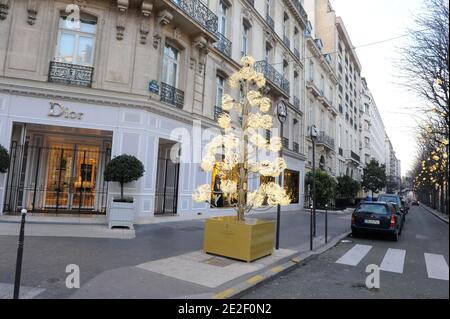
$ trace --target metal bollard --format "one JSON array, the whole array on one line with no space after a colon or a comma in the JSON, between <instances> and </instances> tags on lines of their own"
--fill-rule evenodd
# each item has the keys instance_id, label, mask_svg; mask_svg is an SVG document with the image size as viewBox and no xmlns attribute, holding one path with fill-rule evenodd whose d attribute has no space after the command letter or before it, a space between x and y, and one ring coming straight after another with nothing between
<instances>
[{"instance_id":1,"label":"metal bollard","mask_svg":"<svg viewBox=\"0 0 450 319\"><path fill-rule=\"evenodd\" d=\"M27 209L22 209L21 212L21 223L18 247L16 265L15 279L14 286L13 299L19 299L20 282L21 278L22 259L23 255L24 238L25 218L27 213Z\"/></svg>"},{"instance_id":2,"label":"metal bollard","mask_svg":"<svg viewBox=\"0 0 450 319\"><path fill-rule=\"evenodd\" d=\"M329 205L325 204L325 243L329 242L328 241L327 239L328 235L328 206Z\"/></svg>"},{"instance_id":3,"label":"metal bollard","mask_svg":"<svg viewBox=\"0 0 450 319\"><path fill-rule=\"evenodd\" d=\"M310 209L310 249L312 252L313 248L313 207L311 204Z\"/></svg>"}]
</instances>

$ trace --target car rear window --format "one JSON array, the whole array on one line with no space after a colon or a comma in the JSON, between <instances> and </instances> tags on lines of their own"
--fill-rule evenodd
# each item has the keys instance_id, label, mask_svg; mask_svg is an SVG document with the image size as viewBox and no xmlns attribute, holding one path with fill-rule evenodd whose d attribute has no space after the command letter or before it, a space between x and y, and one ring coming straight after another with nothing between
<instances>
[{"instance_id":1,"label":"car rear window","mask_svg":"<svg viewBox=\"0 0 450 319\"><path fill-rule=\"evenodd\" d=\"M399 198L395 196L380 196L378 199L378 201L385 202L392 202L397 204L400 205L401 203Z\"/></svg>"},{"instance_id":2,"label":"car rear window","mask_svg":"<svg viewBox=\"0 0 450 319\"><path fill-rule=\"evenodd\" d=\"M357 208L356 212L362 212L375 214L382 215L386 215L390 213L385 205L375 204L362 204Z\"/></svg>"}]
</instances>

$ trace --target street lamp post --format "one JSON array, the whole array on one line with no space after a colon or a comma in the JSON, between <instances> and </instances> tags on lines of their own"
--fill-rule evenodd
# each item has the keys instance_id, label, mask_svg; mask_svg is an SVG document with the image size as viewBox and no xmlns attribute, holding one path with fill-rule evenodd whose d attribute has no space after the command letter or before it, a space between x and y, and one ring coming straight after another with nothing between
<instances>
[{"instance_id":1,"label":"street lamp post","mask_svg":"<svg viewBox=\"0 0 450 319\"><path fill-rule=\"evenodd\" d=\"M287 108L286 103L282 100L281 99L277 106L277 116L280 123L280 137L283 138L283 126L286 120L287 116ZM276 239L276 248L278 251L279 247L280 227L280 222L281 208L279 204L277 206L277 218ZM279 184L282 188L282 176L280 173L279 180ZM279 152L279 156L281 159L282 155L282 146Z\"/></svg>"},{"instance_id":2,"label":"street lamp post","mask_svg":"<svg viewBox=\"0 0 450 319\"><path fill-rule=\"evenodd\" d=\"M316 185L315 178L316 180L315 163L315 144L318 134L318 133L317 129L315 125L312 125L310 135L312 142L312 147L313 151L312 156L312 173L313 177L312 194L312 205L313 221L312 219L313 227L313 232L314 238L316 235Z\"/></svg>"},{"instance_id":3,"label":"street lamp post","mask_svg":"<svg viewBox=\"0 0 450 319\"><path fill-rule=\"evenodd\" d=\"M21 222L18 246L16 265L15 279L14 284L13 295L13 299L19 299L20 283L21 279L22 259L23 255L24 237L25 219L27 211L26 209L22 209L21 214Z\"/></svg>"},{"instance_id":4,"label":"street lamp post","mask_svg":"<svg viewBox=\"0 0 450 319\"><path fill-rule=\"evenodd\" d=\"M325 243L329 242L328 241L328 237L327 239L328 235L328 204L325 204Z\"/></svg>"}]
</instances>

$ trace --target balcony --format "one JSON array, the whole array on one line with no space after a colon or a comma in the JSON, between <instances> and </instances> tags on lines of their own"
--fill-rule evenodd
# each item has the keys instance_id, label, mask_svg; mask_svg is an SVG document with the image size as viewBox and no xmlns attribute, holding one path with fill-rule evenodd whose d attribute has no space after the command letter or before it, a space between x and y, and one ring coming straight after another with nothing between
<instances>
[{"instance_id":1,"label":"balcony","mask_svg":"<svg viewBox=\"0 0 450 319\"><path fill-rule=\"evenodd\" d=\"M301 4L299 0L292 0L292 3L293 1L295 7L303 18L306 20L308 19L308 18L307 14L305 10Z\"/></svg>"},{"instance_id":2,"label":"balcony","mask_svg":"<svg viewBox=\"0 0 450 319\"><path fill-rule=\"evenodd\" d=\"M296 19L299 19L306 25L308 21L308 17L306 12L301 3L299 0L292 0L288 1L284 1L285 3L293 12Z\"/></svg>"},{"instance_id":3,"label":"balcony","mask_svg":"<svg viewBox=\"0 0 450 319\"><path fill-rule=\"evenodd\" d=\"M247 0L248 3L253 7L254 7L254 0Z\"/></svg>"},{"instance_id":4,"label":"balcony","mask_svg":"<svg viewBox=\"0 0 450 319\"><path fill-rule=\"evenodd\" d=\"M162 0L158 1L153 1L153 11L158 12L162 12L165 10L173 16L168 20L180 27L183 31L191 36L196 36L200 34L206 35L210 41L214 42L217 41L216 35L218 27L218 17L200 0Z\"/></svg>"},{"instance_id":5,"label":"balcony","mask_svg":"<svg viewBox=\"0 0 450 319\"><path fill-rule=\"evenodd\" d=\"M353 152L354 151L346 150L345 152L345 156L346 160L351 161L352 161L357 165L361 164L360 163L360 156Z\"/></svg>"},{"instance_id":6,"label":"balcony","mask_svg":"<svg viewBox=\"0 0 450 319\"><path fill-rule=\"evenodd\" d=\"M272 66L268 62L263 60L264 61L259 61L255 63L255 68L258 73L263 73L266 78L270 83L274 87L280 91L280 92L286 96L289 96L289 89L290 85L288 80Z\"/></svg>"},{"instance_id":7,"label":"balcony","mask_svg":"<svg viewBox=\"0 0 450 319\"><path fill-rule=\"evenodd\" d=\"M184 101L184 92L178 89L163 82L161 84L161 101L172 105L180 109L183 109Z\"/></svg>"},{"instance_id":8,"label":"balcony","mask_svg":"<svg viewBox=\"0 0 450 319\"><path fill-rule=\"evenodd\" d=\"M290 42L289 38L285 35L283 37L283 41L286 46L290 49Z\"/></svg>"},{"instance_id":9,"label":"balcony","mask_svg":"<svg viewBox=\"0 0 450 319\"><path fill-rule=\"evenodd\" d=\"M314 80L315 79L310 78L306 83L306 87L308 91L312 93L315 97L318 97L322 95L322 93L320 89L317 86Z\"/></svg>"},{"instance_id":10,"label":"balcony","mask_svg":"<svg viewBox=\"0 0 450 319\"><path fill-rule=\"evenodd\" d=\"M293 151L297 153L299 153L299 144L295 142L293 142Z\"/></svg>"},{"instance_id":11,"label":"balcony","mask_svg":"<svg viewBox=\"0 0 450 319\"><path fill-rule=\"evenodd\" d=\"M282 140L282 144L284 148L289 149L289 139L285 137L283 137Z\"/></svg>"},{"instance_id":12,"label":"balcony","mask_svg":"<svg viewBox=\"0 0 450 319\"><path fill-rule=\"evenodd\" d=\"M293 99L293 103L294 107L298 110L300 110L300 99L296 96L294 96Z\"/></svg>"},{"instance_id":13,"label":"balcony","mask_svg":"<svg viewBox=\"0 0 450 319\"><path fill-rule=\"evenodd\" d=\"M219 40L220 41L216 42L215 47L225 55L228 57L231 57L232 51L232 42L225 37L225 36L220 33L217 33Z\"/></svg>"},{"instance_id":14,"label":"balcony","mask_svg":"<svg viewBox=\"0 0 450 319\"><path fill-rule=\"evenodd\" d=\"M324 133L326 132L321 131L317 138L317 140L316 144L318 145L322 145L326 147L330 150L333 150L334 152L335 147L335 143L334 139L329 136Z\"/></svg>"},{"instance_id":15,"label":"balcony","mask_svg":"<svg viewBox=\"0 0 450 319\"><path fill-rule=\"evenodd\" d=\"M294 48L294 54L299 60L300 58L300 53L298 49L296 48Z\"/></svg>"},{"instance_id":16,"label":"balcony","mask_svg":"<svg viewBox=\"0 0 450 319\"><path fill-rule=\"evenodd\" d=\"M273 18L269 15L266 15L266 21L269 26L272 30L275 30L275 26Z\"/></svg>"},{"instance_id":17,"label":"balcony","mask_svg":"<svg viewBox=\"0 0 450 319\"><path fill-rule=\"evenodd\" d=\"M65 84L70 85L86 87L91 87L92 83L94 69L93 67L78 65L74 64L51 61L49 67L48 82Z\"/></svg>"}]
</instances>

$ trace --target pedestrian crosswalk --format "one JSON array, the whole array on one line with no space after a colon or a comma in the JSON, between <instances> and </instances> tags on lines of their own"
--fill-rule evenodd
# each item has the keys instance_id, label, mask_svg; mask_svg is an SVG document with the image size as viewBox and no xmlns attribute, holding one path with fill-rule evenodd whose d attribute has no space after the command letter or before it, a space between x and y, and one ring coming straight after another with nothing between
<instances>
[{"instance_id":1,"label":"pedestrian crosswalk","mask_svg":"<svg viewBox=\"0 0 450 319\"><path fill-rule=\"evenodd\" d=\"M393 249L389 248L386 253L380 266L380 270L391 272L399 273L403 273L404 263L406 252L405 250L397 249Z\"/></svg>"},{"instance_id":2,"label":"pedestrian crosswalk","mask_svg":"<svg viewBox=\"0 0 450 319\"><path fill-rule=\"evenodd\" d=\"M373 246L366 245L362 245L358 244L354 246L349 250L349 251L338 260L337 259L337 263L349 265L354 266L358 265L361 260L365 257L372 247Z\"/></svg>"},{"instance_id":3,"label":"pedestrian crosswalk","mask_svg":"<svg viewBox=\"0 0 450 319\"><path fill-rule=\"evenodd\" d=\"M444 256L439 254L424 253L424 259L428 278L449 281L449 267ZM407 255L406 250L398 249L388 248L385 253L380 266L380 270L394 273L403 274L405 262ZM336 263L345 265L354 266L359 265L364 258L372 251L373 246L369 245L356 244L347 251L340 258L336 260Z\"/></svg>"},{"instance_id":4,"label":"pedestrian crosswalk","mask_svg":"<svg viewBox=\"0 0 450 319\"><path fill-rule=\"evenodd\" d=\"M449 280L449 268L443 255L424 253L425 257L427 269L428 277L430 278L444 280Z\"/></svg>"}]
</instances>

